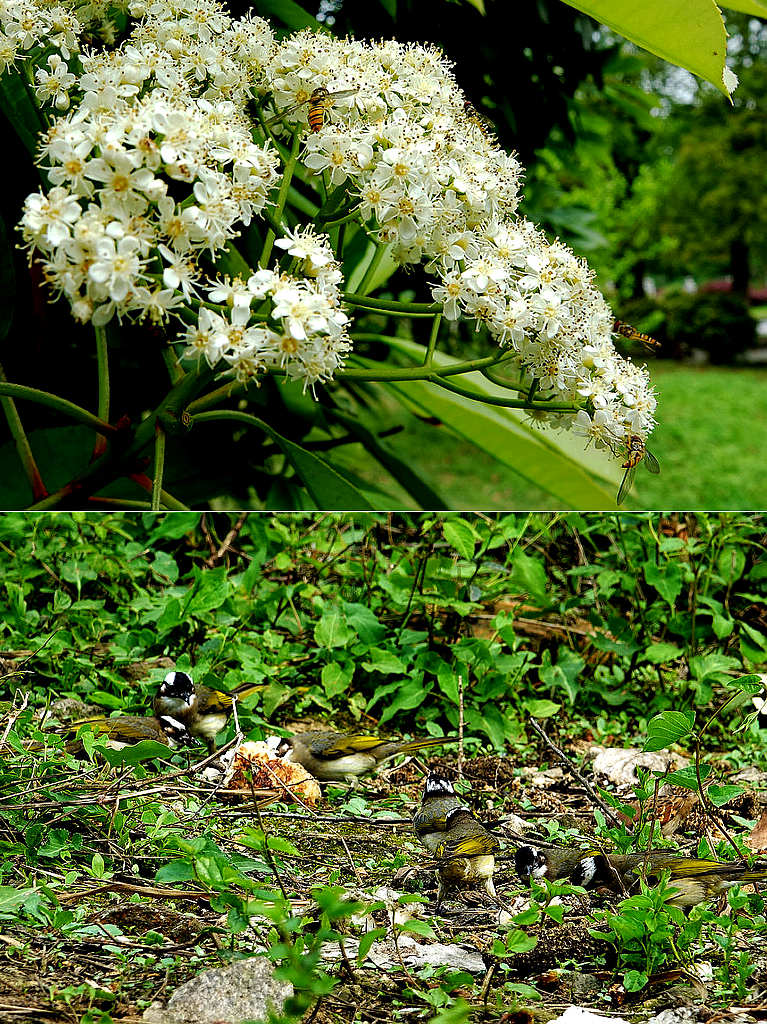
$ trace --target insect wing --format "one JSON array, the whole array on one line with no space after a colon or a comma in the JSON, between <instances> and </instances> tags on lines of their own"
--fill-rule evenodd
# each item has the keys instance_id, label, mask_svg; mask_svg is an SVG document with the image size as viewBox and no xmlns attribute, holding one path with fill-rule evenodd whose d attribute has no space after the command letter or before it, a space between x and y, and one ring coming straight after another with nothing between
<instances>
[{"instance_id":1,"label":"insect wing","mask_svg":"<svg viewBox=\"0 0 767 1024\"><path fill-rule=\"evenodd\" d=\"M356 88L352 88L328 93L327 96L323 97L324 100L337 100L349 97L357 93L360 89Z\"/></svg>"},{"instance_id":2,"label":"insect wing","mask_svg":"<svg viewBox=\"0 0 767 1024\"><path fill-rule=\"evenodd\" d=\"M627 466L620 486L618 492L615 504L620 505L628 495L632 487L636 470L636 464Z\"/></svg>"},{"instance_id":3,"label":"insect wing","mask_svg":"<svg viewBox=\"0 0 767 1024\"><path fill-rule=\"evenodd\" d=\"M649 451L645 449L644 463L649 472L655 475L660 474L660 466L656 457Z\"/></svg>"},{"instance_id":4,"label":"insect wing","mask_svg":"<svg viewBox=\"0 0 767 1024\"><path fill-rule=\"evenodd\" d=\"M293 113L302 106L309 102L308 99L290 104L280 110L280 112L265 122L265 127L268 127L280 121L285 117Z\"/></svg>"}]
</instances>

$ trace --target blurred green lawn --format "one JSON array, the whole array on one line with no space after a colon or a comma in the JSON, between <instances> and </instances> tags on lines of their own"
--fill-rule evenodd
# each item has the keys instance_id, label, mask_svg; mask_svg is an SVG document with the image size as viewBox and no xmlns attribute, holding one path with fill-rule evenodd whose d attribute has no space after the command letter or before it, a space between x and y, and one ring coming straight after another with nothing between
<instances>
[{"instance_id":1,"label":"blurred green lawn","mask_svg":"<svg viewBox=\"0 0 767 1024\"><path fill-rule=\"evenodd\" d=\"M661 464L661 474L655 477L638 467L634 492L623 508L684 509L767 509L767 368L692 367L668 361L650 362L649 369L659 395L658 426L649 445ZM417 461L430 485L442 495L451 509L560 509L561 504L479 450L452 435L446 428L415 421L412 426L386 441L400 457L407 458L409 452L417 452ZM414 508L407 494L392 487L390 479L362 456L356 445L343 453L338 449L334 459L378 485L395 500L381 499L380 508Z\"/></svg>"}]
</instances>

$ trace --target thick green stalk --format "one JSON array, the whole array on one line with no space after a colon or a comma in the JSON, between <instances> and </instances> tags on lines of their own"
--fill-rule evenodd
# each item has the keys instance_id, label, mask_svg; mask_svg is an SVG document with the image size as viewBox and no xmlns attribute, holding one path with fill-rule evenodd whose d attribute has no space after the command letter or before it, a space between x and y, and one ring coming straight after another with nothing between
<instances>
[{"instance_id":1,"label":"thick green stalk","mask_svg":"<svg viewBox=\"0 0 767 1024\"><path fill-rule=\"evenodd\" d=\"M26 476L29 482L34 500L39 500L45 497L48 493L43 481L15 404L12 398L4 396L0 400L14 443ZM4 368L0 364L0 382L7 383Z\"/></svg>"},{"instance_id":2,"label":"thick green stalk","mask_svg":"<svg viewBox=\"0 0 767 1024\"><path fill-rule=\"evenodd\" d=\"M447 381L434 374L428 379L433 383L455 394L486 404L510 408L541 410L563 412L579 412L580 406L565 403L545 402L534 402L524 399L511 399L474 392Z\"/></svg>"},{"instance_id":3,"label":"thick green stalk","mask_svg":"<svg viewBox=\"0 0 767 1024\"><path fill-rule=\"evenodd\" d=\"M105 326L98 326L94 328L96 343L98 378L98 396L97 415L103 422L109 422L110 414L110 386L107 333ZM99 433L94 444L93 457L97 458L105 452L107 445L106 438Z\"/></svg>"},{"instance_id":4,"label":"thick green stalk","mask_svg":"<svg viewBox=\"0 0 767 1024\"><path fill-rule=\"evenodd\" d=\"M408 303L391 300L385 300L369 297L360 293L344 292L342 296L343 301L349 305L395 313L400 313L404 315L426 314L430 315L441 314L444 308L438 303Z\"/></svg>"},{"instance_id":5,"label":"thick green stalk","mask_svg":"<svg viewBox=\"0 0 767 1024\"><path fill-rule=\"evenodd\" d=\"M277 223L281 222L283 213L295 167L297 162L301 139L301 132L297 130L294 136L290 155L284 166L283 177L276 205L272 216ZM259 262L260 267L265 268L269 261L276 236L274 230L270 227L267 234Z\"/></svg>"},{"instance_id":6,"label":"thick green stalk","mask_svg":"<svg viewBox=\"0 0 767 1024\"><path fill-rule=\"evenodd\" d=\"M423 363L424 366L431 366L441 323L442 318L441 314L437 314L433 323L427 350Z\"/></svg>"},{"instance_id":7,"label":"thick green stalk","mask_svg":"<svg viewBox=\"0 0 767 1024\"><path fill-rule=\"evenodd\" d=\"M401 380L424 380L458 375L498 364L509 358L507 352L448 365L438 368L423 366L384 368L377 368L371 365L366 368L352 368L339 371L336 375L336 380L353 379L374 381ZM382 335L365 334L354 336L354 340L380 340L386 342L394 340Z\"/></svg>"},{"instance_id":8,"label":"thick green stalk","mask_svg":"<svg viewBox=\"0 0 767 1024\"><path fill-rule=\"evenodd\" d=\"M44 405L65 416L92 428L97 431L108 436L116 433L117 428L102 420L85 409L67 400L53 394L38 389L10 383L6 381L0 381L0 396L8 396L17 400L30 401Z\"/></svg>"},{"instance_id":9,"label":"thick green stalk","mask_svg":"<svg viewBox=\"0 0 767 1024\"><path fill-rule=\"evenodd\" d=\"M166 435L161 425L157 422L155 429L154 469L151 502L153 511L158 511L162 508L161 496L165 457L165 449Z\"/></svg>"}]
</instances>

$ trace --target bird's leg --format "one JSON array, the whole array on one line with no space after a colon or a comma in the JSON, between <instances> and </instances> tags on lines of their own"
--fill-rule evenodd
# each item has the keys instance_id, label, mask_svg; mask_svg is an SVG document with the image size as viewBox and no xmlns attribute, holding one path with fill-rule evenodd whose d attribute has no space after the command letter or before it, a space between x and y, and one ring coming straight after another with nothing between
<instances>
[{"instance_id":1,"label":"bird's leg","mask_svg":"<svg viewBox=\"0 0 767 1024\"><path fill-rule=\"evenodd\" d=\"M435 914L439 913L443 899L447 890L447 888L442 879L438 876L439 885L436 905L435 908Z\"/></svg>"}]
</instances>

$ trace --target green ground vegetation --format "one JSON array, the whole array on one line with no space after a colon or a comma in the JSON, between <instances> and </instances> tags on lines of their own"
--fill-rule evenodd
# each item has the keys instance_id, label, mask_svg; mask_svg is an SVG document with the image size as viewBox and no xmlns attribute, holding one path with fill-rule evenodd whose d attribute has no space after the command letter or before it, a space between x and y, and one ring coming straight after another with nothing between
<instances>
[{"instance_id":1,"label":"green ground vegetation","mask_svg":"<svg viewBox=\"0 0 767 1024\"><path fill-rule=\"evenodd\" d=\"M3 571L0 755L0 1004L18 1020L107 1024L137 1020L150 1002L206 968L251 955L267 956L296 990L283 1019L311 1017L323 1024L398 1018L427 1022L491 1021L538 1004L546 1018L572 1000L603 1007L620 997L621 1015L639 1019L670 1004L673 983L714 1010L759 1003L767 975L764 902L757 891L735 888L727 901L679 912L662 885L621 899L545 884L526 892L511 867L518 839L500 823L511 812L527 822L535 838L561 845L636 851L658 846L737 862L759 852L757 823L767 774L767 735L751 702L767 659L767 523L761 514L250 514L48 514L0 517L0 555ZM56 729L79 711L144 714L169 665L222 689L260 684L239 710L246 736L318 726L463 739L426 760L449 776L503 845L495 878L507 916L475 893L453 894L437 916L433 864L416 842L408 819L422 791L424 765L413 761L350 788L331 784L316 811L277 803L259 810L213 785L196 767L208 756L201 745L174 752L143 743L113 752L83 731L83 753L68 752ZM661 769L644 771L627 791L602 778L594 803L567 766L590 775L586 753L594 744L659 752ZM397 960L395 944L406 938L468 945L482 956L481 972ZM662 784L673 762L685 756L690 766L671 780L693 801L674 835L661 835ZM395 950L389 967L374 966L366 957L372 941ZM572 970L594 977L591 995L573 996ZM530 724L535 719L566 753L566 768ZM218 743L234 738L231 722Z\"/></svg>"}]
</instances>

